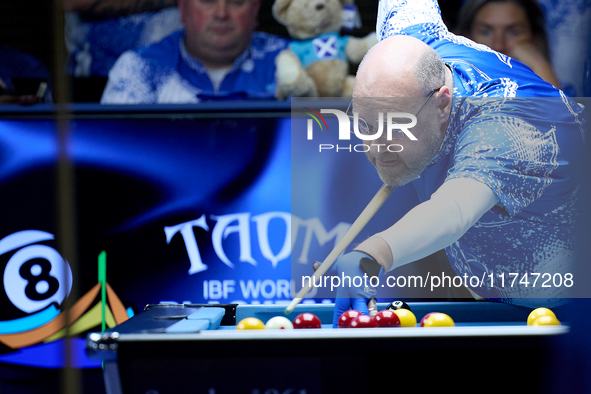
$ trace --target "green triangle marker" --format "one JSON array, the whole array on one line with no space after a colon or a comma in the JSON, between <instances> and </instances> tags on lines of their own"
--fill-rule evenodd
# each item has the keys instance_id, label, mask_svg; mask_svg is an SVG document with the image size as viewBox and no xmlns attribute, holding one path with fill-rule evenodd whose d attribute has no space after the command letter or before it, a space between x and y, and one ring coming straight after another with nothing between
<instances>
[{"instance_id":1,"label":"green triangle marker","mask_svg":"<svg viewBox=\"0 0 591 394\"><path fill-rule=\"evenodd\" d=\"M104 332L106 329L106 251L102 251L98 257L98 280L101 286L101 297L102 311L101 328L101 332Z\"/></svg>"}]
</instances>

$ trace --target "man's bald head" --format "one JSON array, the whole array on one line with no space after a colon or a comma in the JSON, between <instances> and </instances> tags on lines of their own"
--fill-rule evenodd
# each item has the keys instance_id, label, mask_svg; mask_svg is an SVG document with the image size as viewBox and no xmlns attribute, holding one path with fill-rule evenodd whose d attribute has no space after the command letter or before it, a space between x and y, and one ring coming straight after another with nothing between
<instances>
[{"instance_id":1,"label":"man's bald head","mask_svg":"<svg viewBox=\"0 0 591 394\"><path fill-rule=\"evenodd\" d=\"M382 181L390 185L398 186L405 184L418 177L428 165L439 150L448 126L453 102L453 76L437 52L418 39L407 36L392 36L375 45L366 55L358 70L353 94L354 98L352 108L353 120L357 119L358 130L362 123L369 134L376 135L378 143L372 143L366 154L371 163L375 166ZM391 144L392 134L387 133L389 121L383 115L398 112L414 113L417 123L413 127L413 133L417 138L411 141L405 138L395 141L403 150L390 151L379 148Z\"/></svg>"},{"instance_id":2,"label":"man's bald head","mask_svg":"<svg viewBox=\"0 0 591 394\"><path fill-rule=\"evenodd\" d=\"M445 82L445 65L435 50L416 38L402 35L397 35L386 38L374 46L365 56L358 69L353 97L410 97L423 96L433 89L437 88Z\"/></svg>"}]
</instances>

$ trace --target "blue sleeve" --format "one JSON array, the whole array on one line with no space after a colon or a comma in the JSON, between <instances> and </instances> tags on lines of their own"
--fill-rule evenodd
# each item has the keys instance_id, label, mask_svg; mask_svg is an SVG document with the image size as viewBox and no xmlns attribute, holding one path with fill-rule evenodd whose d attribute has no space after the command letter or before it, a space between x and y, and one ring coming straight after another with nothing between
<instances>
[{"instance_id":1,"label":"blue sleeve","mask_svg":"<svg viewBox=\"0 0 591 394\"><path fill-rule=\"evenodd\" d=\"M563 164L557 139L557 129L548 122L541 124L539 120L522 117L523 110L517 102L512 102L509 108L498 109L499 101L494 99L490 104L484 105L471 115L462 128L455 146L454 162L452 167L448 172L446 180L462 177L472 178L489 186L498 197L507 214L513 217L542 195L553 182L558 167ZM522 104L527 105L527 100L521 100Z\"/></svg>"},{"instance_id":2,"label":"blue sleeve","mask_svg":"<svg viewBox=\"0 0 591 394\"><path fill-rule=\"evenodd\" d=\"M378 13L376 29L379 41L393 35L404 34L403 30L416 25L429 25L436 29L448 30L442 20L438 3L436 0L381 0L378 7Z\"/></svg>"},{"instance_id":3,"label":"blue sleeve","mask_svg":"<svg viewBox=\"0 0 591 394\"><path fill-rule=\"evenodd\" d=\"M119 57L109 72L108 81L101 99L102 104L146 104L159 102L158 96L162 94L161 90L165 85L170 86L172 81L172 76L175 72L175 67L179 60L179 41L182 37L183 32L179 31L168 36L160 42L125 52ZM177 91L170 94L163 102L174 102L175 97L184 97L182 86L179 82L175 87Z\"/></svg>"},{"instance_id":4,"label":"blue sleeve","mask_svg":"<svg viewBox=\"0 0 591 394\"><path fill-rule=\"evenodd\" d=\"M134 51L127 51L116 62L110 71L108 81L101 99L101 104L144 104L156 102L155 92L148 78L147 77L150 73L148 64Z\"/></svg>"}]
</instances>

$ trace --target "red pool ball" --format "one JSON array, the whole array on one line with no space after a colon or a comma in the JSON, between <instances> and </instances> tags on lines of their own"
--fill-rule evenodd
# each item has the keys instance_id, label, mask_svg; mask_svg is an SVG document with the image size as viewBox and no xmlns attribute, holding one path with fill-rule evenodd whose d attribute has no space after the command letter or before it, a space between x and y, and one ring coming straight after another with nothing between
<instances>
[{"instance_id":1,"label":"red pool ball","mask_svg":"<svg viewBox=\"0 0 591 394\"><path fill-rule=\"evenodd\" d=\"M438 312L431 312L427 314L421 319L420 323L420 327L424 327L424 324L427 319L432 315L436 313L440 313Z\"/></svg>"},{"instance_id":2,"label":"red pool ball","mask_svg":"<svg viewBox=\"0 0 591 394\"><path fill-rule=\"evenodd\" d=\"M311 313L306 312L300 314L294 319L293 324L294 328L297 329L321 328L321 322L319 318L315 315Z\"/></svg>"},{"instance_id":3,"label":"red pool ball","mask_svg":"<svg viewBox=\"0 0 591 394\"><path fill-rule=\"evenodd\" d=\"M377 327L377 324L375 319L374 318L367 315L360 315L356 317L350 322L349 328L370 328Z\"/></svg>"},{"instance_id":4,"label":"red pool ball","mask_svg":"<svg viewBox=\"0 0 591 394\"><path fill-rule=\"evenodd\" d=\"M348 328L350 324L351 321L356 317L361 315L361 312L360 312L356 310L346 310L340 317L338 321L338 327L341 328Z\"/></svg>"},{"instance_id":5,"label":"red pool ball","mask_svg":"<svg viewBox=\"0 0 591 394\"><path fill-rule=\"evenodd\" d=\"M376 322L378 327L400 327L401 323L399 318L397 314L390 310L386 309L379 312L374 318Z\"/></svg>"}]
</instances>

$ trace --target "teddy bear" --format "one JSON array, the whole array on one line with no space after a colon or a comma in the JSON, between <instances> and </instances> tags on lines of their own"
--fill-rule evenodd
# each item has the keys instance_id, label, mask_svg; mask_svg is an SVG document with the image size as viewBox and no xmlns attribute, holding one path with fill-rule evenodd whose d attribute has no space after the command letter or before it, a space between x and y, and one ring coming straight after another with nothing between
<instances>
[{"instance_id":1,"label":"teddy bear","mask_svg":"<svg viewBox=\"0 0 591 394\"><path fill-rule=\"evenodd\" d=\"M356 77L349 75L349 64L359 64L366 53L377 41L375 32L363 38L339 35L343 22L343 7L352 5L354 0L275 0L272 9L274 18L285 27L293 40L287 49L280 52L276 59L277 99L284 99L291 96L298 97L351 97Z\"/></svg>"}]
</instances>

